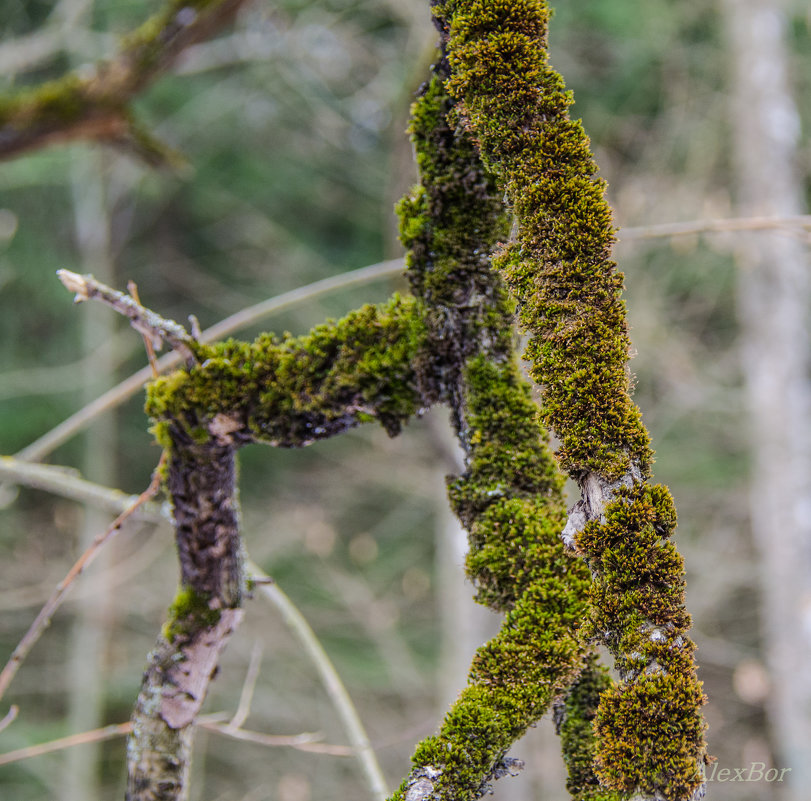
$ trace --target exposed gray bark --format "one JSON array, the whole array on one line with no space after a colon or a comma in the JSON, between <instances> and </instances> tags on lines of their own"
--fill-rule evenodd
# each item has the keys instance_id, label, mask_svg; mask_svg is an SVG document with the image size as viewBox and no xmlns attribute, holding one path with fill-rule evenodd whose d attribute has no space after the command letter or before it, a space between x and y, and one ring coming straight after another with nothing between
<instances>
[{"instance_id":1,"label":"exposed gray bark","mask_svg":"<svg viewBox=\"0 0 811 801\"><path fill-rule=\"evenodd\" d=\"M175 449L170 457L167 485L173 501L177 544L181 570L181 590L149 661L132 719L133 731L128 741L128 801L184 801L188 798L192 729L223 650L231 634L241 621L244 578L235 479L234 448L229 443L212 441L201 444L186 442L179 431L174 432Z\"/></svg>"},{"instance_id":2,"label":"exposed gray bark","mask_svg":"<svg viewBox=\"0 0 811 801\"><path fill-rule=\"evenodd\" d=\"M764 647L773 684L768 707L778 759L792 771L786 775L792 799L806 798L811 781L811 684L808 680L808 666L811 662L811 467L809 419L811 396L808 374L809 259L800 240L779 231L765 231L740 237L738 297L742 332L743 368L751 419L752 470L751 503L752 530L762 563ZM790 216L803 214L802 179L795 160L801 125L788 80L785 6L778 0L726 0L724 4L732 61L732 126L740 212L753 215Z\"/></svg>"}]
</instances>

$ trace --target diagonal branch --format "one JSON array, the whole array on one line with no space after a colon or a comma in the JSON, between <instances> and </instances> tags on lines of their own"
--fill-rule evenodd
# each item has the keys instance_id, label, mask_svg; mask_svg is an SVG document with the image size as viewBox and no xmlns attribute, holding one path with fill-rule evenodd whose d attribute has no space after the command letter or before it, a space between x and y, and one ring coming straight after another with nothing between
<instances>
[{"instance_id":1,"label":"diagonal branch","mask_svg":"<svg viewBox=\"0 0 811 801\"><path fill-rule=\"evenodd\" d=\"M196 360L195 351L198 346L197 340L176 322L164 319L154 312L144 307L133 297L110 287L97 280L91 275L81 275L65 269L59 269L56 274L68 291L75 293L74 302L78 303L93 299L102 302L128 318L133 328L141 334L154 348L161 348L164 341L184 356L189 364Z\"/></svg>"},{"instance_id":2,"label":"diagonal branch","mask_svg":"<svg viewBox=\"0 0 811 801\"><path fill-rule=\"evenodd\" d=\"M7 159L28 151L52 144L84 139L129 145L154 160L161 161L160 146L149 138L133 120L129 106L132 100L160 75L168 70L185 48L211 37L229 22L246 0L169 0L165 8L146 22L127 38L115 59L101 63L89 73L70 73L59 79L0 99L0 159Z\"/></svg>"}]
</instances>

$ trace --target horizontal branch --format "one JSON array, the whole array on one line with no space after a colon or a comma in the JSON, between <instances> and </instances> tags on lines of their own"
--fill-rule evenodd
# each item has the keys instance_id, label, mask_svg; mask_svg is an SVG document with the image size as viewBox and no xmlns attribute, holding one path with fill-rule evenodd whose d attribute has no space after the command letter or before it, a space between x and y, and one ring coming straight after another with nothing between
<instances>
[{"instance_id":1,"label":"horizontal branch","mask_svg":"<svg viewBox=\"0 0 811 801\"><path fill-rule=\"evenodd\" d=\"M807 229L811 232L811 214L779 217L744 217L656 224L634 227L621 227L618 232L618 240L625 241L692 235L707 233L717 233L747 231L785 229Z\"/></svg>"},{"instance_id":2,"label":"horizontal branch","mask_svg":"<svg viewBox=\"0 0 811 801\"><path fill-rule=\"evenodd\" d=\"M86 503L109 512L117 514L134 505L140 496L130 495L117 489L107 488L81 478L76 470L64 467L29 463L13 457L0 456L0 477L15 484L45 491L81 503ZM140 504L131 514L132 519L153 523L168 522L170 515L168 507L153 502Z\"/></svg>"},{"instance_id":3,"label":"horizontal branch","mask_svg":"<svg viewBox=\"0 0 811 801\"><path fill-rule=\"evenodd\" d=\"M225 318L211 327L203 331L199 338L200 343L209 343L228 336L273 314L290 309L308 301L334 291L397 275L402 271L403 259L395 259L381 262L314 282L260 302ZM80 409L55 427L16 454L17 459L31 461L42 459L83 430L101 413L116 408L143 389L144 384L153 377L151 366L146 366ZM183 359L176 353L171 352L158 359L155 365L161 374L179 365Z\"/></svg>"}]
</instances>

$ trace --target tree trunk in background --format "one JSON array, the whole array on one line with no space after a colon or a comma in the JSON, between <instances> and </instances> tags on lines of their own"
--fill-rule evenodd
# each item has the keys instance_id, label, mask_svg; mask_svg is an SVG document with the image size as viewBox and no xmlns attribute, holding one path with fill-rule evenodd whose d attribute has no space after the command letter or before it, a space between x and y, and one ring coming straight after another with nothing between
<instances>
[{"instance_id":1,"label":"tree trunk in background","mask_svg":"<svg viewBox=\"0 0 811 801\"><path fill-rule=\"evenodd\" d=\"M788 232L776 230L740 236L738 293L746 390L751 416L752 450L751 520L756 546L759 551L763 581L762 618L766 658L773 685L768 708L779 766L791 768L789 799L806 799L811 782L811 683L811 473L809 422L809 355L807 321L809 313L809 258L804 244ZM731 121L740 213L748 215L794 215L803 213L802 178L795 163L800 121L787 80L786 23L782 5L776 0L726 0L723 4L731 50L733 107Z\"/></svg>"},{"instance_id":2,"label":"tree trunk in background","mask_svg":"<svg viewBox=\"0 0 811 801\"><path fill-rule=\"evenodd\" d=\"M91 730L103 724L105 685L104 665L109 637L114 599L109 571L110 551L109 545L98 557L92 571L83 582L83 597L76 605L76 615L71 638L67 677L69 698L68 711L68 728L71 733ZM110 236L110 218L105 189L107 181L104 172L109 157L101 152L77 152L72 182L76 239L83 272L88 272L107 283L114 283ZM109 347L99 350L100 346L109 344L114 336L118 320L108 309L96 304L88 304L82 311L83 353L96 355L84 368L82 404L95 399L110 387L115 374L114 354ZM82 472L86 479L118 487L115 471L116 438L114 417L109 413L99 417L85 436ZM65 777L60 796L61 801L96 801L101 798L99 783L101 756L100 743L67 750ZM111 521L111 515L85 505L83 519L77 538L77 551L82 552Z\"/></svg>"}]
</instances>

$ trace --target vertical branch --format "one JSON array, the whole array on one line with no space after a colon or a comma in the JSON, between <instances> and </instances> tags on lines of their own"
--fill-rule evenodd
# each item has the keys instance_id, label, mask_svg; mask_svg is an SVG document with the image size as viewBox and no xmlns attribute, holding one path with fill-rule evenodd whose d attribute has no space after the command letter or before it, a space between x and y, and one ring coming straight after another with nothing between
<instances>
[{"instance_id":1,"label":"vertical branch","mask_svg":"<svg viewBox=\"0 0 811 801\"><path fill-rule=\"evenodd\" d=\"M196 444L180 426L170 426L172 444L169 458L167 484L173 503L181 578L180 588L149 661L132 718L133 731L128 740L128 801L183 801L187 799L192 730L225 644L242 619L243 569L235 479L234 446L226 438Z\"/></svg>"},{"instance_id":2,"label":"vertical branch","mask_svg":"<svg viewBox=\"0 0 811 801\"><path fill-rule=\"evenodd\" d=\"M449 479L450 503L470 535L466 568L476 587L478 601L507 615L499 634L477 651L465 688L445 718L438 734L423 741L416 750L413 770L394 797L403 801L473 800L488 792L489 781L511 774L521 763L505 755L510 746L536 721L579 672L585 652L574 633L582 614L587 575L582 565L566 556L558 535L564 524L563 481L537 419L538 410L516 365L512 306L500 277L491 267L489 255L499 238L507 237L509 225L497 186L482 164L475 143L460 126L442 80L443 60L413 106L411 127L422 183L400 203L402 241L408 248L409 280L424 306L442 398L451 406L453 422L465 456L464 475Z\"/></svg>"},{"instance_id":3,"label":"vertical branch","mask_svg":"<svg viewBox=\"0 0 811 801\"><path fill-rule=\"evenodd\" d=\"M603 693L597 717L597 762L601 782L617 791L672 801L703 795L704 741L700 708L704 699L696 674L683 591L684 565L669 537L675 527L675 509L666 488L647 485L652 454L640 414L630 397L627 324L621 294L622 278L610 256L614 237L611 215L583 127L568 116L573 97L547 60L547 25L550 13L544 1L439 0L434 8L443 32L451 74L448 86L469 129L480 145L483 162L498 178L519 222L516 238L495 260L520 307L519 318L531 336L526 352L532 377L544 388L543 417L560 439L559 460L584 493L563 533L566 543L579 549L593 575L585 635L610 647L622 681Z\"/></svg>"}]
</instances>

